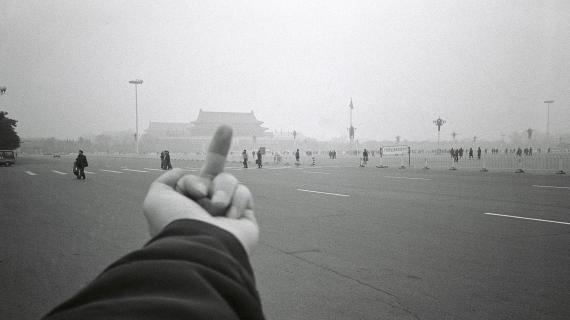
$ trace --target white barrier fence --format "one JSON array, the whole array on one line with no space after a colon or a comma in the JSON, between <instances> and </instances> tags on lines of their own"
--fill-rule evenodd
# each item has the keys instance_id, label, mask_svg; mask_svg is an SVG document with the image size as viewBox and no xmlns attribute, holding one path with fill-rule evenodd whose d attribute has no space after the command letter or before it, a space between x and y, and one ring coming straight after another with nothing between
<instances>
[{"instance_id":1,"label":"white barrier fence","mask_svg":"<svg viewBox=\"0 0 570 320\"><path fill-rule=\"evenodd\" d=\"M510 170L514 171L518 169L534 171L550 171L554 172L563 171L567 173L570 171L570 154L539 154L530 156L502 155L496 155L482 154L481 159L475 158L463 157L459 158L457 162L448 154L443 154L439 155L433 154L411 154L410 167L415 168L420 168L449 169L453 167L458 170L464 169L477 170L485 169L490 170ZM399 167L401 164L401 160L393 157L384 157L378 162L389 167Z\"/></svg>"}]
</instances>

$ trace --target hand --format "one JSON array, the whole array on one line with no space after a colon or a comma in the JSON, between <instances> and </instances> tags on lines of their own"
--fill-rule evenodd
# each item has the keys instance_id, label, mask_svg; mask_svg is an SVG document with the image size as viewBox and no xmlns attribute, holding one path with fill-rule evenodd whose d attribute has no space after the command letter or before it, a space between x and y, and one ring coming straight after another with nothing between
<instances>
[{"instance_id":1,"label":"hand","mask_svg":"<svg viewBox=\"0 0 570 320\"><path fill-rule=\"evenodd\" d=\"M211 143L205 164L199 176L184 175L182 170L176 169L166 173L153 182L143 204L143 211L148 222L151 236L158 234L167 224L179 219L195 219L215 225L233 234L242 244L249 254L259 239L259 229L253 211L253 203L251 194L245 186L238 184L237 179L230 174L222 173L231 141L231 128L222 125L217 131ZM212 216L211 211L218 215L227 212L227 216Z\"/></svg>"}]
</instances>

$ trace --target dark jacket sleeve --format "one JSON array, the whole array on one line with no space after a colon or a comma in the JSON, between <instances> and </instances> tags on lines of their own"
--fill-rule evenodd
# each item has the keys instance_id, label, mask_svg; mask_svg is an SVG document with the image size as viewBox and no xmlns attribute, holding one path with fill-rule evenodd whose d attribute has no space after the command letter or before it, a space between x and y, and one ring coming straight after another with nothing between
<instances>
[{"instance_id":1,"label":"dark jacket sleeve","mask_svg":"<svg viewBox=\"0 0 570 320\"><path fill-rule=\"evenodd\" d=\"M52 310L45 318L50 320L61 319L264 319L260 299L255 286L254 276L247 254L239 241L227 231L201 221L185 219L174 221L141 249L127 255L114 263L85 288L69 300Z\"/></svg>"}]
</instances>

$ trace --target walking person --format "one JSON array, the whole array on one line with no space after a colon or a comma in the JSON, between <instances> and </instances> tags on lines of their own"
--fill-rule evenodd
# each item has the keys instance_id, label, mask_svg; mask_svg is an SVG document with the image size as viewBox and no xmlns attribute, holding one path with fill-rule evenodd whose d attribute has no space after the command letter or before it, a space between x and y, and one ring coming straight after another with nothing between
<instances>
[{"instance_id":1,"label":"walking person","mask_svg":"<svg viewBox=\"0 0 570 320\"><path fill-rule=\"evenodd\" d=\"M79 150L79 153L75 161L75 165L78 171L77 178L78 179L82 179L80 178L86 179L85 173L84 170L88 165L88 163L85 155L84 155L82 150Z\"/></svg>"},{"instance_id":2,"label":"walking person","mask_svg":"<svg viewBox=\"0 0 570 320\"><path fill-rule=\"evenodd\" d=\"M298 148L295 153L296 165L300 165L300 153Z\"/></svg>"},{"instance_id":3,"label":"walking person","mask_svg":"<svg viewBox=\"0 0 570 320\"><path fill-rule=\"evenodd\" d=\"M481 158L481 149L479 146L477 150L477 155L479 161Z\"/></svg>"},{"instance_id":4,"label":"walking person","mask_svg":"<svg viewBox=\"0 0 570 320\"><path fill-rule=\"evenodd\" d=\"M366 148L363 151L363 165L366 166L368 159L368 152Z\"/></svg>"},{"instance_id":5,"label":"walking person","mask_svg":"<svg viewBox=\"0 0 570 320\"><path fill-rule=\"evenodd\" d=\"M161 165L161 169L163 169L164 171L165 167L165 151L162 151L160 154Z\"/></svg>"},{"instance_id":6,"label":"walking person","mask_svg":"<svg viewBox=\"0 0 570 320\"><path fill-rule=\"evenodd\" d=\"M165 165L164 169L167 170L169 170L173 168L171 162L171 160L168 149L167 151L166 149L164 159Z\"/></svg>"},{"instance_id":7,"label":"walking person","mask_svg":"<svg viewBox=\"0 0 570 320\"><path fill-rule=\"evenodd\" d=\"M469 159L473 159L473 150L471 147L469 150Z\"/></svg>"},{"instance_id":8,"label":"walking person","mask_svg":"<svg viewBox=\"0 0 570 320\"><path fill-rule=\"evenodd\" d=\"M261 148L260 148L257 153L257 160L258 168L262 168L262 155Z\"/></svg>"},{"instance_id":9,"label":"walking person","mask_svg":"<svg viewBox=\"0 0 570 320\"><path fill-rule=\"evenodd\" d=\"M246 150L244 149L242 153L243 163L243 168L248 168L248 155Z\"/></svg>"}]
</instances>

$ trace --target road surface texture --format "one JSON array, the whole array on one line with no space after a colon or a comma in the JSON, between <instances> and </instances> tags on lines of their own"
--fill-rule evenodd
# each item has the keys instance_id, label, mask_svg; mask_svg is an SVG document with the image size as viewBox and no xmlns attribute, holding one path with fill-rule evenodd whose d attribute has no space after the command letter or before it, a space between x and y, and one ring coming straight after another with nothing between
<instances>
[{"instance_id":1,"label":"road surface texture","mask_svg":"<svg viewBox=\"0 0 570 320\"><path fill-rule=\"evenodd\" d=\"M317 166L266 166L262 169L242 169L234 162L226 169L252 189L261 230L260 243L251 257L266 316L272 319L570 319L570 178L566 175L495 172L433 170L363 167L336 164L332 160ZM81 288L117 258L141 246L149 239L141 207L149 184L162 173L156 160L95 157L88 155L87 180L77 180L71 173L73 158L21 157L15 166L0 169L0 319L36 319ZM201 162L175 161L174 166L196 173Z\"/></svg>"}]
</instances>

